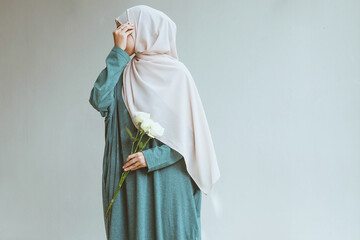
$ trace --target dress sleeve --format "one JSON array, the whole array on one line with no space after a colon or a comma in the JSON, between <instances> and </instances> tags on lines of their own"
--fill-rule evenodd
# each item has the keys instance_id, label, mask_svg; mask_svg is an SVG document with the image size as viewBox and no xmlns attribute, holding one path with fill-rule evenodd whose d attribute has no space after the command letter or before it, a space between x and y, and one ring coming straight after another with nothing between
<instances>
[{"instance_id":1,"label":"dress sleeve","mask_svg":"<svg viewBox=\"0 0 360 240\"><path fill-rule=\"evenodd\" d=\"M147 165L148 173L166 167L175 163L181 159L183 158L183 156L175 150L164 144L156 146L155 147L146 149L142 151L144 155Z\"/></svg>"},{"instance_id":2,"label":"dress sleeve","mask_svg":"<svg viewBox=\"0 0 360 240\"><path fill-rule=\"evenodd\" d=\"M89 103L98 111L99 111L102 117L107 117L109 114L109 110L111 105L114 101L114 89L125 67L130 61L130 56L122 49L114 45L106 59L106 67L102 70L94 84L90 94Z\"/></svg>"}]
</instances>

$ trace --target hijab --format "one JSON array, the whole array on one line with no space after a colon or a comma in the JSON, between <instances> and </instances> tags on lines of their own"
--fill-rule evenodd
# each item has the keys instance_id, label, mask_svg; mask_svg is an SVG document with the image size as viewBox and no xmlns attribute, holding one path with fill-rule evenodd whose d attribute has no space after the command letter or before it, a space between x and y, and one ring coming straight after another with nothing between
<instances>
[{"instance_id":1,"label":"hijab","mask_svg":"<svg viewBox=\"0 0 360 240\"><path fill-rule=\"evenodd\" d=\"M131 34L134 40L135 48L135 54L123 71L123 77L122 96L126 107L135 126L134 115L138 111L150 113L151 119L159 123L165 129L163 135L155 138L167 145L181 154L184 158L188 172L201 191L206 195L210 192L211 188L220 177L215 151L206 116L197 88L191 74L187 68L178 58L176 47L176 24L163 12L146 5L138 5L128 9L115 20L122 24L128 21L134 25L135 29Z\"/></svg>"}]
</instances>

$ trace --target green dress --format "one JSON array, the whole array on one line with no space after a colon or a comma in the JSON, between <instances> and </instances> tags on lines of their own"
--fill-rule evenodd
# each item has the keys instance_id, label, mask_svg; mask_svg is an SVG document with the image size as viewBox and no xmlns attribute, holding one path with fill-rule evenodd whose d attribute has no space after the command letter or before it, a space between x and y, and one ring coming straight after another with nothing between
<instances>
[{"instance_id":1,"label":"green dress","mask_svg":"<svg viewBox=\"0 0 360 240\"><path fill-rule=\"evenodd\" d=\"M183 156L157 139L151 139L143 152L148 166L130 172L126 178L112 206L111 212L105 222L107 240L196 240L201 239L200 213L201 207L201 191L188 173ZM132 132L136 131L122 97L122 72L130 60L129 55L119 47L114 45L106 59L106 66L99 75L91 91L89 102L104 117L105 125L105 145L103 161L102 188L103 207L104 215L116 190L123 171L122 167L126 162L126 158L130 154L132 142L125 129L126 125ZM148 136L144 135L142 140L147 140Z\"/></svg>"}]
</instances>

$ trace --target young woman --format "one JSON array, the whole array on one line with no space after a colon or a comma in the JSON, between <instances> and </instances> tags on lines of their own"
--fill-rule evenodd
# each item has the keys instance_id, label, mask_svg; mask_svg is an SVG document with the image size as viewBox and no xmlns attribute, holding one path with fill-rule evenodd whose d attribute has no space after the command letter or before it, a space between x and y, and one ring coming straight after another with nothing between
<instances>
[{"instance_id":1,"label":"young woman","mask_svg":"<svg viewBox=\"0 0 360 240\"><path fill-rule=\"evenodd\" d=\"M128 9L115 20L117 27L113 32L114 45L106 59L106 67L99 75L91 92L89 102L105 119L105 147L103 163L103 200L104 216L117 187L123 171L131 171L125 180L114 202L109 216L105 220L107 239L116 240L120 239L133 240L151 239L162 240L194 240L201 239L200 215L201 209L201 191L208 194L212 186L220 177L214 148L204 110L197 89L190 73L183 63L179 61L176 49L176 25L167 15L160 11L145 5L138 5ZM133 116L137 111L148 112L153 120L160 123L165 129L162 136L151 139L143 151L130 154L132 142L125 129L125 125L133 132L138 131Z\"/></svg>"}]
</instances>

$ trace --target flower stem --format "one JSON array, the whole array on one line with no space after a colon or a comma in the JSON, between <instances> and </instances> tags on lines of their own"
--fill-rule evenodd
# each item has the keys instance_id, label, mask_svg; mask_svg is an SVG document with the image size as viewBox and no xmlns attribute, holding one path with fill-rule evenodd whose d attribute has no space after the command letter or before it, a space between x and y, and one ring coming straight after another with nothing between
<instances>
[{"instance_id":1,"label":"flower stem","mask_svg":"<svg viewBox=\"0 0 360 240\"><path fill-rule=\"evenodd\" d=\"M133 150L133 148L137 138L140 131L140 126L137 131L137 133L135 139L132 144L131 153L131 154L134 153Z\"/></svg>"},{"instance_id":2,"label":"flower stem","mask_svg":"<svg viewBox=\"0 0 360 240\"><path fill-rule=\"evenodd\" d=\"M140 151L142 151L144 149L148 142L151 138L150 135L149 137L143 146L144 147L139 150Z\"/></svg>"},{"instance_id":3,"label":"flower stem","mask_svg":"<svg viewBox=\"0 0 360 240\"><path fill-rule=\"evenodd\" d=\"M125 171L127 172L123 172L121 177L120 180L119 185L113 197L109 206L108 207L105 217L105 219L107 218L113 203L122 185L122 184L124 181L126 177L130 171Z\"/></svg>"},{"instance_id":4,"label":"flower stem","mask_svg":"<svg viewBox=\"0 0 360 240\"><path fill-rule=\"evenodd\" d=\"M124 171L121 176L119 183L119 185L111 201L109 206L108 207L105 215L105 219L107 218L110 212L110 210L115 199L126 177L130 172L132 170L127 170L129 171ZM140 128L139 128L135 139L137 139L139 132L141 132L141 135L137 145L134 151L133 150L134 143L137 141L135 140L134 140L132 145L131 154L137 151L138 148L142 138L145 132L146 131L141 131ZM143 144L141 149L139 150L142 151L148 142L151 138L150 135L149 137L145 143L146 144Z\"/></svg>"},{"instance_id":5,"label":"flower stem","mask_svg":"<svg viewBox=\"0 0 360 240\"><path fill-rule=\"evenodd\" d=\"M142 133L139 140L137 145L134 151L134 153L137 151L139 144L140 143L143 136L145 132L146 131L142 131Z\"/></svg>"}]
</instances>

